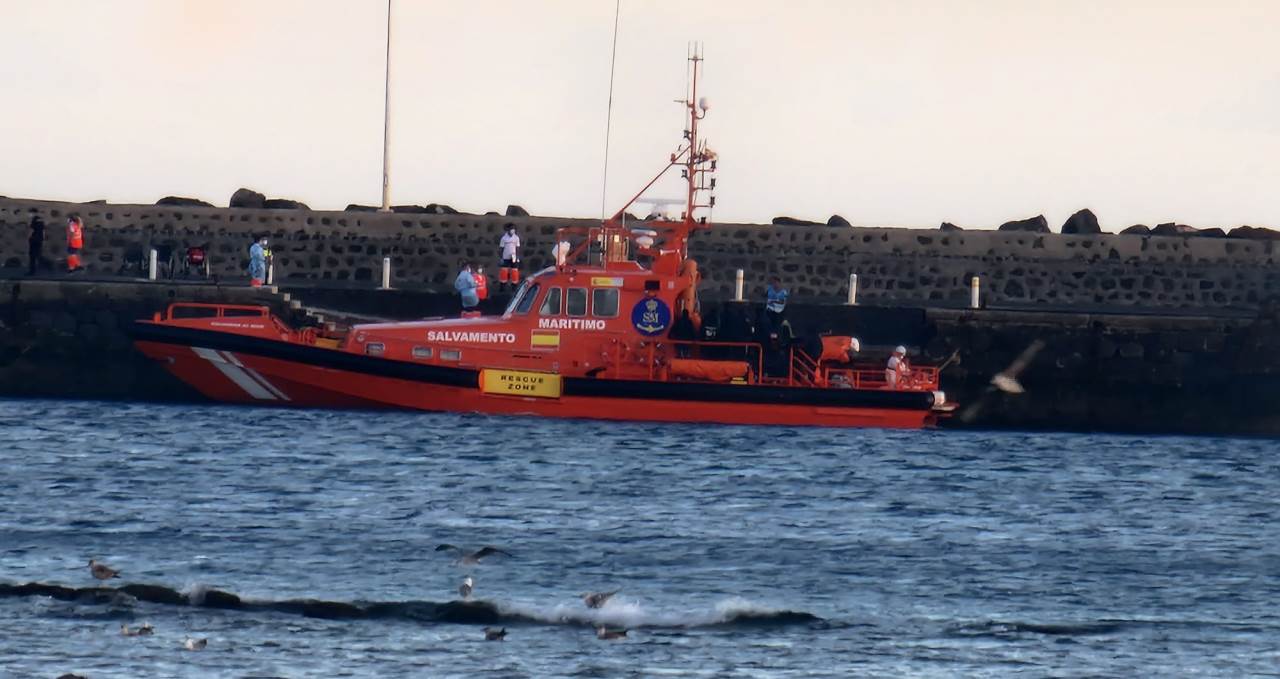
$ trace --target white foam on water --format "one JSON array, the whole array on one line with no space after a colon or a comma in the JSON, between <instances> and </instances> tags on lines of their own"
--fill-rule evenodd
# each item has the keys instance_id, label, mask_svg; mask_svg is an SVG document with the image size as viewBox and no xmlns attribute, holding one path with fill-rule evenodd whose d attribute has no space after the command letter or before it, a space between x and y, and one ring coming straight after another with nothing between
<instances>
[{"instance_id":1,"label":"white foam on water","mask_svg":"<svg viewBox=\"0 0 1280 679\"><path fill-rule=\"evenodd\" d=\"M202 606L207 592L211 588L204 584L187 582L179 592L187 599L190 605L195 606Z\"/></svg>"},{"instance_id":2,"label":"white foam on water","mask_svg":"<svg viewBox=\"0 0 1280 679\"><path fill-rule=\"evenodd\" d=\"M587 608L580 602L545 605L528 602L509 602L497 604L500 612L553 624L601 625L625 628L654 627L663 628L684 628L708 626L729 622L743 615L768 616L782 611L758 604L741 597L734 597L722 600L709 607L678 610L656 610L637 600L615 596L598 609Z\"/></svg>"}]
</instances>

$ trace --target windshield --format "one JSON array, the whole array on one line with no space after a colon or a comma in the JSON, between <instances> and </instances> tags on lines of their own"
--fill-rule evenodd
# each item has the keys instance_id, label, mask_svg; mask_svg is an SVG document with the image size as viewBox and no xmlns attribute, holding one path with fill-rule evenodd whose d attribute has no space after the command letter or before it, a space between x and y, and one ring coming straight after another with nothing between
<instances>
[{"instance_id":1,"label":"windshield","mask_svg":"<svg viewBox=\"0 0 1280 679\"><path fill-rule=\"evenodd\" d=\"M503 315L506 316L520 309L519 313L526 313L528 309L537 293L537 285L532 282L535 279L531 278L524 281L513 297L504 311Z\"/></svg>"}]
</instances>

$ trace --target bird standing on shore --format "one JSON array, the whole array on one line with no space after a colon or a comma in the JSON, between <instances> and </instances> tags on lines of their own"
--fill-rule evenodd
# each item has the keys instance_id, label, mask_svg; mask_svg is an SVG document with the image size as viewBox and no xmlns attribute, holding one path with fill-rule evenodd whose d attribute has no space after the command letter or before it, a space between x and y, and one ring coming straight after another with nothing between
<instances>
[{"instance_id":1,"label":"bird standing on shore","mask_svg":"<svg viewBox=\"0 0 1280 679\"><path fill-rule=\"evenodd\" d=\"M584 603L588 608L595 609L600 609L603 605L621 590L614 590L606 592L595 592L585 593L581 595Z\"/></svg>"},{"instance_id":2,"label":"bird standing on shore","mask_svg":"<svg viewBox=\"0 0 1280 679\"><path fill-rule=\"evenodd\" d=\"M106 580L119 577L119 571L112 568L93 559L90 559L89 564L90 573L95 579L102 580Z\"/></svg>"},{"instance_id":3,"label":"bird standing on shore","mask_svg":"<svg viewBox=\"0 0 1280 679\"><path fill-rule=\"evenodd\" d=\"M513 556L512 554L503 550L490 546L486 546L473 552L465 550L454 545L445 543L437 546L434 551L438 552L443 551L450 551L456 553L455 565L472 565L477 564L484 558L494 555Z\"/></svg>"},{"instance_id":4,"label":"bird standing on shore","mask_svg":"<svg viewBox=\"0 0 1280 679\"><path fill-rule=\"evenodd\" d=\"M473 590L473 580L471 576L466 576L458 589L459 593L463 600L469 600Z\"/></svg>"}]
</instances>

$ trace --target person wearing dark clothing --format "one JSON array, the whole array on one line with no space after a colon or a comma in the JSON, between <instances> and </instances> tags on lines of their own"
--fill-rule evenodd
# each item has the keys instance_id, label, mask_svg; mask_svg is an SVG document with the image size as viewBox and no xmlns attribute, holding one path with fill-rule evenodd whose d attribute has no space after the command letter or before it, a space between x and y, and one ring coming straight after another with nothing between
<instances>
[{"instance_id":1,"label":"person wearing dark clothing","mask_svg":"<svg viewBox=\"0 0 1280 679\"><path fill-rule=\"evenodd\" d=\"M42 218L38 215L33 215L30 223L29 244L29 275L33 276L36 275L38 268L43 265L42 257L45 232L45 226Z\"/></svg>"},{"instance_id":2,"label":"person wearing dark clothing","mask_svg":"<svg viewBox=\"0 0 1280 679\"><path fill-rule=\"evenodd\" d=\"M697 340L697 330L693 322L688 309L683 309L680 316L673 325L668 335L669 339L683 343L676 345L676 356L682 358L689 358L692 354L691 346L682 342L691 342Z\"/></svg>"}]
</instances>

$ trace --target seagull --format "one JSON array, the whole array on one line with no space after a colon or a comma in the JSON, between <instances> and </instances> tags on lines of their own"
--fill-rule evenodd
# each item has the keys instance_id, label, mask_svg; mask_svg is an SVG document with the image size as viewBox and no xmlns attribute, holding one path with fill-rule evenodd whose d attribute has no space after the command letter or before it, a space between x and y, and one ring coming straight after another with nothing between
<instances>
[{"instance_id":1,"label":"seagull","mask_svg":"<svg viewBox=\"0 0 1280 679\"><path fill-rule=\"evenodd\" d=\"M93 559L89 560L89 569L92 576L99 580L106 580L119 577L119 572L112 568Z\"/></svg>"},{"instance_id":2,"label":"seagull","mask_svg":"<svg viewBox=\"0 0 1280 679\"><path fill-rule=\"evenodd\" d=\"M596 592L584 593L581 597L588 608L597 609L605 605L608 600L621 590L614 590L606 592Z\"/></svg>"},{"instance_id":3,"label":"seagull","mask_svg":"<svg viewBox=\"0 0 1280 679\"><path fill-rule=\"evenodd\" d=\"M479 563L482 558L498 554L510 557L513 555L503 550L490 546L486 546L474 552L470 552L451 544L439 544L435 549L436 552L445 551L452 551L458 554L454 564L470 565Z\"/></svg>"},{"instance_id":4,"label":"seagull","mask_svg":"<svg viewBox=\"0 0 1280 679\"><path fill-rule=\"evenodd\" d=\"M208 639L206 638L195 639L188 637L183 643L183 648L187 650L194 651L203 650L208 645Z\"/></svg>"},{"instance_id":5,"label":"seagull","mask_svg":"<svg viewBox=\"0 0 1280 679\"><path fill-rule=\"evenodd\" d=\"M626 638L627 634L627 629L615 629L611 630L602 625L596 628L597 638L603 640L616 640Z\"/></svg>"},{"instance_id":6,"label":"seagull","mask_svg":"<svg viewBox=\"0 0 1280 679\"><path fill-rule=\"evenodd\" d=\"M469 600L473 590L473 580L471 576L466 576L458 589L458 590L461 597L465 600Z\"/></svg>"},{"instance_id":7,"label":"seagull","mask_svg":"<svg viewBox=\"0 0 1280 679\"><path fill-rule=\"evenodd\" d=\"M154 628L149 622L145 622L136 629L132 629L126 624L122 624L121 629L121 634L128 637L137 636L144 636L154 634Z\"/></svg>"},{"instance_id":8,"label":"seagull","mask_svg":"<svg viewBox=\"0 0 1280 679\"><path fill-rule=\"evenodd\" d=\"M507 633L505 627L498 629L499 628L484 627L485 641L504 641Z\"/></svg>"}]
</instances>

